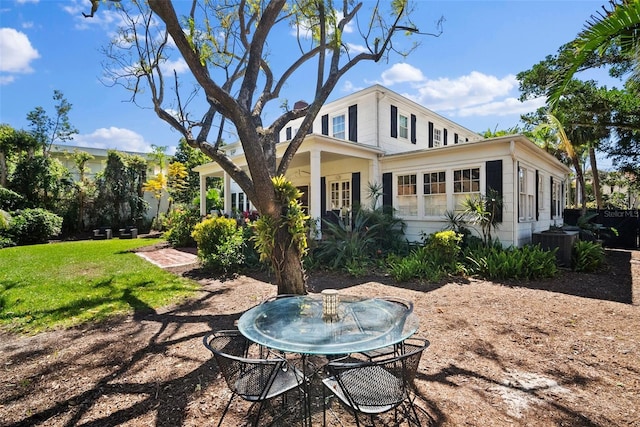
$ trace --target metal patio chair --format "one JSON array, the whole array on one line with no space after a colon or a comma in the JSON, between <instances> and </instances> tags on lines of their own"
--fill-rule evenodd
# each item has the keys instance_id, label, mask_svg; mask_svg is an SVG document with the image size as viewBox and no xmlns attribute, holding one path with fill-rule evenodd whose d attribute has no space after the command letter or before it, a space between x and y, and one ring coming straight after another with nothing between
<instances>
[{"instance_id":1,"label":"metal patio chair","mask_svg":"<svg viewBox=\"0 0 640 427\"><path fill-rule=\"evenodd\" d=\"M296 388L301 392L304 379L303 373L288 363L286 359L277 355L266 358L249 354L249 349L253 343L247 339L238 330L226 330L209 333L203 339L204 345L211 351L226 382L232 393L218 424L220 426L233 400L237 396L254 404L259 402L259 409L252 426L258 426L264 403L269 400L285 394L287 392ZM262 355L264 349L258 349L257 354Z\"/></svg>"},{"instance_id":2,"label":"metal patio chair","mask_svg":"<svg viewBox=\"0 0 640 427\"><path fill-rule=\"evenodd\" d=\"M392 355L398 355L402 353L403 342L401 342L396 344L365 352L360 353L370 361L379 357L384 357ZM380 298L382 299L396 304L402 308L404 312L403 318L399 320L397 327L401 333L404 326L404 322L409 315L413 312L414 305L411 301L395 297L387 296Z\"/></svg>"},{"instance_id":3,"label":"metal patio chair","mask_svg":"<svg viewBox=\"0 0 640 427\"><path fill-rule=\"evenodd\" d=\"M336 360L328 363L325 367L329 377L323 380L323 416L326 425L327 396L326 391L330 391L347 408L355 415L356 425L360 427L359 413L369 415L373 425L374 416L394 410L395 425L398 425L398 411L402 408L406 421L410 424L421 425L412 397L413 383L423 351L430 345L429 340L418 338L407 339L403 347L404 353L385 358L377 358L365 361L353 359Z\"/></svg>"}]
</instances>

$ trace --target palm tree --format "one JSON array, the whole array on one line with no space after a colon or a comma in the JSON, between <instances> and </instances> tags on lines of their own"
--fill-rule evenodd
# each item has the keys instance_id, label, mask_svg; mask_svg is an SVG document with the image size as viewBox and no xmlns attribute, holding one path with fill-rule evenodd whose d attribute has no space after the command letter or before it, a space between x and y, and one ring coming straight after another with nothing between
<instances>
[{"instance_id":1,"label":"palm tree","mask_svg":"<svg viewBox=\"0 0 640 427\"><path fill-rule=\"evenodd\" d=\"M599 66L608 61L606 59L589 64L595 55L603 58L606 53L612 49L619 48L619 54L629 61L632 72L629 79L639 84L635 87L640 87L640 0L610 0L611 11L603 7L604 12L592 17L587 23L585 29L579 34L575 40L569 43L573 51L571 59L549 91L549 105L554 106L560 98L576 72L590 66Z\"/></svg>"},{"instance_id":2,"label":"palm tree","mask_svg":"<svg viewBox=\"0 0 640 427\"><path fill-rule=\"evenodd\" d=\"M572 142L569 138L560 119L555 115L550 112L546 114L547 122L539 125L540 129L553 130L555 133L559 143L558 148L564 151L569 159L570 159L576 174L577 186L579 186L580 190L582 210L586 213L586 190L584 177L579 154L576 150Z\"/></svg>"}]
</instances>

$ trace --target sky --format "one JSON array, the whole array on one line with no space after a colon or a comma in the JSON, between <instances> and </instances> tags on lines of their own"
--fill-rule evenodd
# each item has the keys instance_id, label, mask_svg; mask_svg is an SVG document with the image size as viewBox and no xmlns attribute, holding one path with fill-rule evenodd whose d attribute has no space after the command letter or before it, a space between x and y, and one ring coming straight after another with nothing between
<instances>
[{"instance_id":1,"label":"sky","mask_svg":"<svg viewBox=\"0 0 640 427\"><path fill-rule=\"evenodd\" d=\"M436 20L444 16L443 33L438 37L413 35L411 40L420 40L420 46L407 57L392 56L386 62L359 64L342 77L329 100L344 96L377 83L387 87L476 132L511 128L518 125L521 114L534 111L545 102L541 99L519 102L517 73L527 70L576 36L590 16L599 10L606 0L507 1L461 0L436 1L418 0L412 18L421 32L434 32ZM61 91L73 107L69 114L70 123L79 130L69 145L148 153L153 145L167 148L171 155L181 136L155 115L148 97L142 97L141 107L130 102L131 94L122 87L106 84L103 67L105 60L102 50L116 31L119 19L113 7L102 4L94 19L83 18L82 12L89 13L90 0L3 0L0 4L0 122L18 129L29 129L27 114L39 105L51 116L55 115L54 89ZM292 103L300 99L310 99L315 80L304 74L293 76L281 95ZM270 46L274 60L291 61L296 49L279 49L292 44L294 33L283 31ZM595 79L609 87L621 85L600 69L580 77ZM188 76L188 69L182 58L172 58L168 65L181 76ZM275 119L280 102L274 101L274 110L267 110L265 124ZM191 3L186 0L175 0L183 6ZM347 37L357 34L350 28ZM365 8L374 2L364 0Z\"/></svg>"}]
</instances>

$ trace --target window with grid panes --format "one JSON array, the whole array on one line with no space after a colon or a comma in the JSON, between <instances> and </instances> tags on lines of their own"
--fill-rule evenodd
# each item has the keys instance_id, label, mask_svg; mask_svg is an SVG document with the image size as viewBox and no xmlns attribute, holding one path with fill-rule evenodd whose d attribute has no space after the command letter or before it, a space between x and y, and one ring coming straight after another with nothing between
<instances>
[{"instance_id":1,"label":"window with grid panes","mask_svg":"<svg viewBox=\"0 0 640 427\"><path fill-rule=\"evenodd\" d=\"M423 176L423 181L424 207L426 216L434 216L443 215L447 209L446 180L446 175L445 171L425 173Z\"/></svg>"},{"instance_id":2,"label":"window with grid panes","mask_svg":"<svg viewBox=\"0 0 640 427\"><path fill-rule=\"evenodd\" d=\"M399 137L407 139L408 137L408 117L403 115L399 115Z\"/></svg>"},{"instance_id":3,"label":"window with grid panes","mask_svg":"<svg viewBox=\"0 0 640 427\"><path fill-rule=\"evenodd\" d=\"M332 118L332 137L340 139L345 139L345 115L340 115Z\"/></svg>"},{"instance_id":4,"label":"window with grid panes","mask_svg":"<svg viewBox=\"0 0 640 427\"><path fill-rule=\"evenodd\" d=\"M440 129L434 129L433 141L433 145L434 147L438 147L442 145L442 130Z\"/></svg>"},{"instance_id":5,"label":"window with grid panes","mask_svg":"<svg viewBox=\"0 0 640 427\"><path fill-rule=\"evenodd\" d=\"M518 203L519 221L531 221L535 219L535 175L533 171L523 167L520 167L518 171L518 192L519 194Z\"/></svg>"},{"instance_id":6,"label":"window with grid panes","mask_svg":"<svg viewBox=\"0 0 640 427\"><path fill-rule=\"evenodd\" d=\"M398 202L397 210L400 215L411 216L417 216L417 176L414 174L409 174L407 175L399 175L397 178L397 204Z\"/></svg>"},{"instance_id":7,"label":"window with grid panes","mask_svg":"<svg viewBox=\"0 0 640 427\"><path fill-rule=\"evenodd\" d=\"M349 209L350 207L351 196L350 195L350 181L335 181L330 184L330 195L331 209L336 210Z\"/></svg>"},{"instance_id":8,"label":"window with grid panes","mask_svg":"<svg viewBox=\"0 0 640 427\"><path fill-rule=\"evenodd\" d=\"M553 179L552 186L552 205L551 210L552 208L551 214L552 218L556 219L562 217L562 201L563 197L562 192L562 182L556 179Z\"/></svg>"},{"instance_id":9,"label":"window with grid panes","mask_svg":"<svg viewBox=\"0 0 640 427\"><path fill-rule=\"evenodd\" d=\"M460 211L464 210L463 203L466 198L480 193L480 168L468 168L466 169L453 170L453 184L454 194L455 210Z\"/></svg>"}]
</instances>

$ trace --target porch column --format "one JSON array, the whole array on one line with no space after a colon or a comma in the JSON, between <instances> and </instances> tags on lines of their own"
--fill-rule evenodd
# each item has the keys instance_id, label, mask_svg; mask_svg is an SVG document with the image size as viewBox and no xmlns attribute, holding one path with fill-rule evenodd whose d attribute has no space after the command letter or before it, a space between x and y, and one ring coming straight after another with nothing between
<instances>
[{"instance_id":1,"label":"porch column","mask_svg":"<svg viewBox=\"0 0 640 427\"><path fill-rule=\"evenodd\" d=\"M379 157L376 155L369 163L369 172L370 182L374 184L382 184L382 178L380 172ZM369 200L369 205L371 206L374 200ZM380 206L375 206L376 209Z\"/></svg>"},{"instance_id":2,"label":"porch column","mask_svg":"<svg viewBox=\"0 0 640 427\"><path fill-rule=\"evenodd\" d=\"M224 207L224 213L231 215L231 179L228 173L224 171L223 184Z\"/></svg>"},{"instance_id":3,"label":"porch column","mask_svg":"<svg viewBox=\"0 0 640 427\"><path fill-rule=\"evenodd\" d=\"M206 195L207 191L206 184L206 176L200 172L199 177L199 184L200 204L199 206L200 210L200 214L201 216L205 216L207 215L206 208Z\"/></svg>"},{"instance_id":4,"label":"porch column","mask_svg":"<svg viewBox=\"0 0 640 427\"><path fill-rule=\"evenodd\" d=\"M317 238L321 238L320 230L321 224L321 202L323 195L321 193L321 152L315 148L310 151L310 175L309 214L312 220L316 221L316 229L318 233Z\"/></svg>"}]
</instances>

